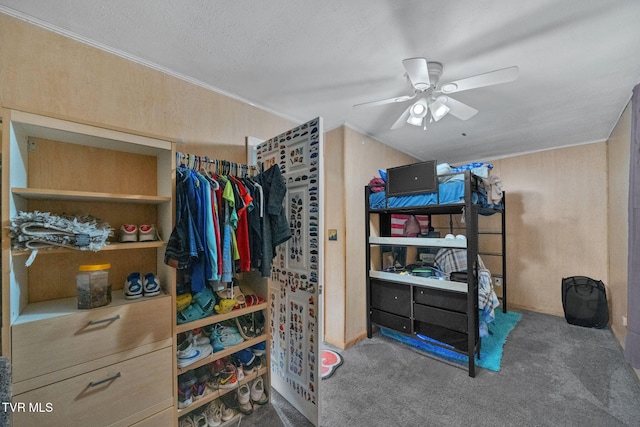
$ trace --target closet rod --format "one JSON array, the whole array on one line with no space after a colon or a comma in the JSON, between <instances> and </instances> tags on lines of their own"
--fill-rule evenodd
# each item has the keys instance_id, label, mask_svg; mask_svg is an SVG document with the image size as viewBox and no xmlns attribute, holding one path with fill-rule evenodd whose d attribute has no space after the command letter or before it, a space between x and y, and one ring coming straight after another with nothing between
<instances>
[{"instance_id":1,"label":"closet rod","mask_svg":"<svg viewBox=\"0 0 640 427\"><path fill-rule=\"evenodd\" d=\"M222 174L232 174L239 177L250 176L254 176L262 172L264 167L263 162L260 162L256 165L248 165L226 160L212 159L207 156L201 156L188 153L176 152L176 165L183 165L193 170L198 171L203 168L211 172Z\"/></svg>"}]
</instances>

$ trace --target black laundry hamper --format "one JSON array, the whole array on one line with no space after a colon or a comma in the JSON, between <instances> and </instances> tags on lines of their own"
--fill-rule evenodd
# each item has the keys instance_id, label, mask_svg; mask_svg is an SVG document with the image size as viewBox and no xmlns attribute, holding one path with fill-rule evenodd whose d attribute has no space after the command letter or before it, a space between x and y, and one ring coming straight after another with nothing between
<instances>
[{"instance_id":1,"label":"black laundry hamper","mask_svg":"<svg viewBox=\"0 0 640 427\"><path fill-rule=\"evenodd\" d=\"M609 313L605 287L602 281L583 276L573 276L562 279L562 300L565 318L569 324L592 328L603 328L607 326L609 319Z\"/></svg>"}]
</instances>

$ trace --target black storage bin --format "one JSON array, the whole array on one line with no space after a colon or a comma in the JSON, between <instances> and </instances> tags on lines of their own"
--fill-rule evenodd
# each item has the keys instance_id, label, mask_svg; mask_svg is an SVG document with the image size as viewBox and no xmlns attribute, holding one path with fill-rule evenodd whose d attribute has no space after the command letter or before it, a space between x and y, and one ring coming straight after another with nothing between
<instances>
[{"instance_id":1,"label":"black storage bin","mask_svg":"<svg viewBox=\"0 0 640 427\"><path fill-rule=\"evenodd\" d=\"M607 326L609 319L609 313L605 287L602 281L596 280L583 276L573 276L562 279L562 300L565 317L568 323L580 326L594 328L603 328Z\"/></svg>"}]
</instances>

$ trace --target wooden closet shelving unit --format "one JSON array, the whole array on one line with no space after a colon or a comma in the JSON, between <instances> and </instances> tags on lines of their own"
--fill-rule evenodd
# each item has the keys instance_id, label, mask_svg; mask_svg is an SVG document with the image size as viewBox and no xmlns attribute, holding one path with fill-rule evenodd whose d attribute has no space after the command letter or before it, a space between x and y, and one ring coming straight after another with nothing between
<instances>
[{"instance_id":1,"label":"wooden closet shelving unit","mask_svg":"<svg viewBox=\"0 0 640 427\"><path fill-rule=\"evenodd\" d=\"M163 263L166 242L173 225L173 183L171 171L175 168L175 153L171 142L14 110L2 110L3 126L2 225L2 355L11 359L13 401L39 404L50 411L13 412L14 427L40 425L65 426L105 425L142 426L172 425L175 421L174 381L170 374L175 371L175 298L173 288L176 272ZM39 250L31 267L24 266L31 250L13 250L8 231L11 219L21 211L36 211L56 213L85 213L101 219L117 230L123 224L156 224L163 240L150 242L118 243L116 231L111 243L98 252L54 248ZM109 273L113 301L105 306L87 310L77 309L76 276L80 264L111 263ZM143 274L151 272L157 275L164 290L159 296L128 300L124 298L122 290L127 274L138 271Z\"/></svg>"}]
</instances>

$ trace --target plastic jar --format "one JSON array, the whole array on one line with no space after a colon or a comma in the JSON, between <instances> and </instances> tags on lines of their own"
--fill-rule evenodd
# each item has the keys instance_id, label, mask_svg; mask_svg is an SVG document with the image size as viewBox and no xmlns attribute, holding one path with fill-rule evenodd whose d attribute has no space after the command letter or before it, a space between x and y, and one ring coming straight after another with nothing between
<instances>
[{"instance_id":1,"label":"plastic jar","mask_svg":"<svg viewBox=\"0 0 640 427\"><path fill-rule=\"evenodd\" d=\"M100 264L80 265L77 277L77 287L78 309L89 309L107 305L112 301L111 292L111 287L108 271L112 265L108 264Z\"/></svg>"}]
</instances>

